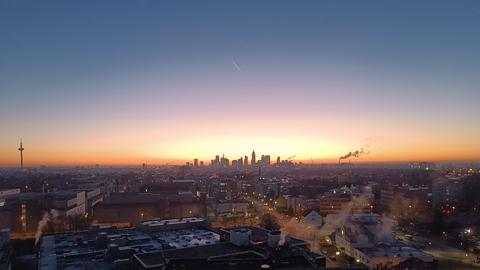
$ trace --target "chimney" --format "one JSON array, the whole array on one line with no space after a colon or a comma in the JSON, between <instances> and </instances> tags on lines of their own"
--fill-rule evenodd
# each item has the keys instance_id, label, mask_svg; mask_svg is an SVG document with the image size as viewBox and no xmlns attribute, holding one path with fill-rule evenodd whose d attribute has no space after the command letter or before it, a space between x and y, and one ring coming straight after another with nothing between
<instances>
[{"instance_id":1,"label":"chimney","mask_svg":"<svg viewBox=\"0 0 480 270\"><path fill-rule=\"evenodd\" d=\"M243 228L241 229L234 229L230 231L230 242L235 245L240 246L246 246L250 245L252 233L252 231L248 229Z\"/></svg>"},{"instance_id":2,"label":"chimney","mask_svg":"<svg viewBox=\"0 0 480 270\"><path fill-rule=\"evenodd\" d=\"M119 256L119 246L116 244L108 244L108 246L107 250L105 254L106 259L109 260L114 260L118 258Z\"/></svg>"},{"instance_id":3,"label":"chimney","mask_svg":"<svg viewBox=\"0 0 480 270\"><path fill-rule=\"evenodd\" d=\"M272 248L276 248L281 239L281 232L278 230L273 230L275 231L270 231L268 234L268 246Z\"/></svg>"},{"instance_id":4,"label":"chimney","mask_svg":"<svg viewBox=\"0 0 480 270\"><path fill-rule=\"evenodd\" d=\"M108 243L108 236L106 232L101 232L97 235L96 242L96 247L102 249L106 248Z\"/></svg>"}]
</instances>

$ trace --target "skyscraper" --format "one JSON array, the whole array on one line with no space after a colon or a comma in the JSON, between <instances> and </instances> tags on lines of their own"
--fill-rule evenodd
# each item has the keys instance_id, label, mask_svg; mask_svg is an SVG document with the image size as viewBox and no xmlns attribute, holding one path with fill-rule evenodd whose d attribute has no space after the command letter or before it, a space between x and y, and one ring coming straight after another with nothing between
<instances>
[{"instance_id":1,"label":"skyscraper","mask_svg":"<svg viewBox=\"0 0 480 270\"><path fill-rule=\"evenodd\" d=\"M21 164L21 169L23 169L23 153L24 149L23 146L22 141L21 139L20 144L18 149L20 152L20 159L21 163L20 166Z\"/></svg>"},{"instance_id":2,"label":"skyscraper","mask_svg":"<svg viewBox=\"0 0 480 270\"><path fill-rule=\"evenodd\" d=\"M230 162L228 158L222 158L224 159L223 163L223 167L225 167L225 168L230 166Z\"/></svg>"},{"instance_id":3,"label":"skyscraper","mask_svg":"<svg viewBox=\"0 0 480 270\"><path fill-rule=\"evenodd\" d=\"M265 154L264 159L265 166L267 166L271 164L271 159L270 155L266 155Z\"/></svg>"},{"instance_id":4,"label":"skyscraper","mask_svg":"<svg viewBox=\"0 0 480 270\"><path fill-rule=\"evenodd\" d=\"M248 157L247 154L244 158L244 167L248 167L248 163L249 165L248 161Z\"/></svg>"},{"instance_id":5,"label":"skyscraper","mask_svg":"<svg viewBox=\"0 0 480 270\"><path fill-rule=\"evenodd\" d=\"M221 167L226 167L225 162L225 157L223 154L222 157L220 159L220 163Z\"/></svg>"},{"instance_id":6,"label":"skyscraper","mask_svg":"<svg viewBox=\"0 0 480 270\"><path fill-rule=\"evenodd\" d=\"M271 160L270 155L262 155L261 157L261 161L260 159L259 164L263 166L267 166L270 165Z\"/></svg>"},{"instance_id":7,"label":"skyscraper","mask_svg":"<svg viewBox=\"0 0 480 270\"><path fill-rule=\"evenodd\" d=\"M280 156L277 156L276 163L276 165L280 165L281 161Z\"/></svg>"},{"instance_id":8,"label":"skyscraper","mask_svg":"<svg viewBox=\"0 0 480 270\"><path fill-rule=\"evenodd\" d=\"M199 163L198 165L198 160L199 159L195 158L193 164L194 162L194 167L198 167Z\"/></svg>"},{"instance_id":9,"label":"skyscraper","mask_svg":"<svg viewBox=\"0 0 480 270\"><path fill-rule=\"evenodd\" d=\"M219 167L220 165L220 159L219 155L216 155L215 157L215 161L214 165Z\"/></svg>"},{"instance_id":10,"label":"skyscraper","mask_svg":"<svg viewBox=\"0 0 480 270\"><path fill-rule=\"evenodd\" d=\"M255 151L252 152L251 164L253 167L256 163L256 158Z\"/></svg>"}]
</instances>

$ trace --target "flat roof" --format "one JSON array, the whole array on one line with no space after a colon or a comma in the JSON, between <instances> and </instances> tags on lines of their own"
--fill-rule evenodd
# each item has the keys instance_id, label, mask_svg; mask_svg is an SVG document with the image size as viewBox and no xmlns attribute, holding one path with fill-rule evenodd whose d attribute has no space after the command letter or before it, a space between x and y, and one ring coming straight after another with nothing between
<instances>
[{"instance_id":1,"label":"flat roof","mask_svg":"<svg viewBox=\"0 0 480 270\"><path fill-rule=\"evenodd\" d=\"M146 253L140 253L134 255L140 262L146 266L151 266L163 264L165 258L172 259L185 259L189 258L194 259L208 258L212 256L217 256L237 252L246 251L247 249L232 244L228 242L224 242L213 245L207 245L199 247L184 248L179 250L175 249L162 251L157 251Z\"/></svg>"},{"instance_id":2,"label":"flat roof","mask_svg":"<svg viewBox=\"0 0 480 270\"><path fill-rule=\"evenodd\" d=\"M223 231L228 232L235 230L242 230L246 229L251 231L252 232L252 236L251 240L258 243L261 242L266 242L268 239L268 233L271 231L262 228L251 226L240 226L238 227L222 228ZM290 237L290 242L294 245L306 244L306 242L305 241Z\"/></svg>"},{"instance_id":3,"label":"flat roof","mask_svg":"<svg viewBox=\"0 0 480 270\"><path fill-rule=\"evenodd\" d=\"M204 218L196 217L187 217L183 218L168 219L160 220L155 220L145 221L138 223L144 226L151 227L162 226L166 225L179 224L189 223L204 222L205 220Z\"/></svg>"},{"instance_id":4,"label":"flat roof","mask_svg":"<svg viewBox=\"0 0 480 270\"><path fill-rule=\"evenodd\" d=\"M216 244L220 241L220 235L211 231L204 229L187 229L183 230L166 231L154 233L153 234L154 237L163 244L168 244L169 247L176 249L181 249L200 246Z\"/></svg>"},{"instance_id":5,"label":"flat roof","mask_svg":"<svg viewBox=\"0 0 480 270\"><path fill-rule=\"evenodd\" d=\"M408 246L404 246L396 245L398 246L381 247L379 246L371 248L357 248L366 255L370 257L400 257L409 258L413 257L429 262L434 260L433 256L422 251L418 249Z\"/></svg>"}]
</instances>

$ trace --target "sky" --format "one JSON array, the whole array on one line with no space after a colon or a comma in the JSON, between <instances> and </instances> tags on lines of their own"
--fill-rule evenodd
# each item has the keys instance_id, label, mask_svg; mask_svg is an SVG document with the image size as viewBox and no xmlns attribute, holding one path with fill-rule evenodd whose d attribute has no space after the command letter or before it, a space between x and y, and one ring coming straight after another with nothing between
<instances>
[{"instance_id":1,"label":"sky","mask_svg":"<svg viewBox=\"0 0 480 270\"><path fill-rule=\"evenodd\" d=\"M179 164L197 158L208 162L217 154L238 158L256 151L257 155L268 154L285 158L296 154L296 161L335 162L345 153L363 148L367 153L351 162L431 161L448 160L480 160L479 100L480 96L480 1L148 1L49 1L0 0L0 166L17 166L19 162L18 143L23 140L26 166L106 164L110 165L159 164Z\"/></svg>"}]
</instances>

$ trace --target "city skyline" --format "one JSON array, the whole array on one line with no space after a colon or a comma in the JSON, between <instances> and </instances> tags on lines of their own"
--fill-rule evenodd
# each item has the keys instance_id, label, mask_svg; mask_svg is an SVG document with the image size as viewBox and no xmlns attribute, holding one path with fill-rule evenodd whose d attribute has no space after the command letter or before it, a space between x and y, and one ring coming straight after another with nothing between
<instances>
[{"instance_id":1,"label":"city skyline","mask_svg":"<svg viewBox=\"0 0 480 270\"><path fill-rule=\"evenodd\" d=\"M221 155L217 153L209 158L207 157L192 157L183 159L179 159L171 161L145 160L132 163L117 164L111 163L85 163L79 162L72 164L65 163L53 164L30 164L25 167L52 166L101 166L106 166L121 167L140 166L144 167L151 166L179 166L184 165L196 167L210 166L217 167L246 167L294 164L350 164L389 164L402 163L427 162L475 162L475 160L434 160L422 159L416 160L412 159L408 160L378 161L364 158L370 156L370 145L366 144L366 148L360 148L356 150L350 151L334 158L326 159L298 159L296 155L283 156L267 153L262 153L258 159L254 149L250 156L244 155L236 156L232 155L230 159L228 154L222 153ZM23 140L20 140L19 148L17 150L20 154L20 158L17 163L4 165L5 168L12 167L19 167L24 170L24 153Z\"/></svg>"},{"instance_id":2,"label":"city skyline","mask_svg":"<svg viewBox=\"0 0 480 270\"><path fill-rule=\"evenodd\" d=\"M338 157L368 146L369 154L356 159L355 162L443 161L453 160L480 161L480 130L476 124L480 109L476 103L480 98L479 58L480 36L478 32L480 3L466 0L463 5L440 1L341 3L326 1L305 1L301 4L274 1L225 3L219 1L191 2L188 7L174 2L131 3L84 1L80 3L46 2L24 5L15 1L0 2L0 34L2 38L0 45L0 167L19 166L18 142L21 137L25 145L25 167L44 165L85 165L89 164L134 165L147 161L152 164L183 164L194 157L206 161L217 152L240 157L249 149L278 156L296 155L298 161L337 162Z\"/></svg>"},{"instance_id":3,"label":"city skyline","mask_svg":"<svg viewBox=\"0 0 480 270\"><path fill-rule=\"evenodd\" d=\"M480 105L480 1L408 0L397 1L279 0L161 0L80 0L0 0L0 270L65 270L80 269L164 270L327 269L331 270L420 269L480 269Z\"/></svg>"}]
</instances>

